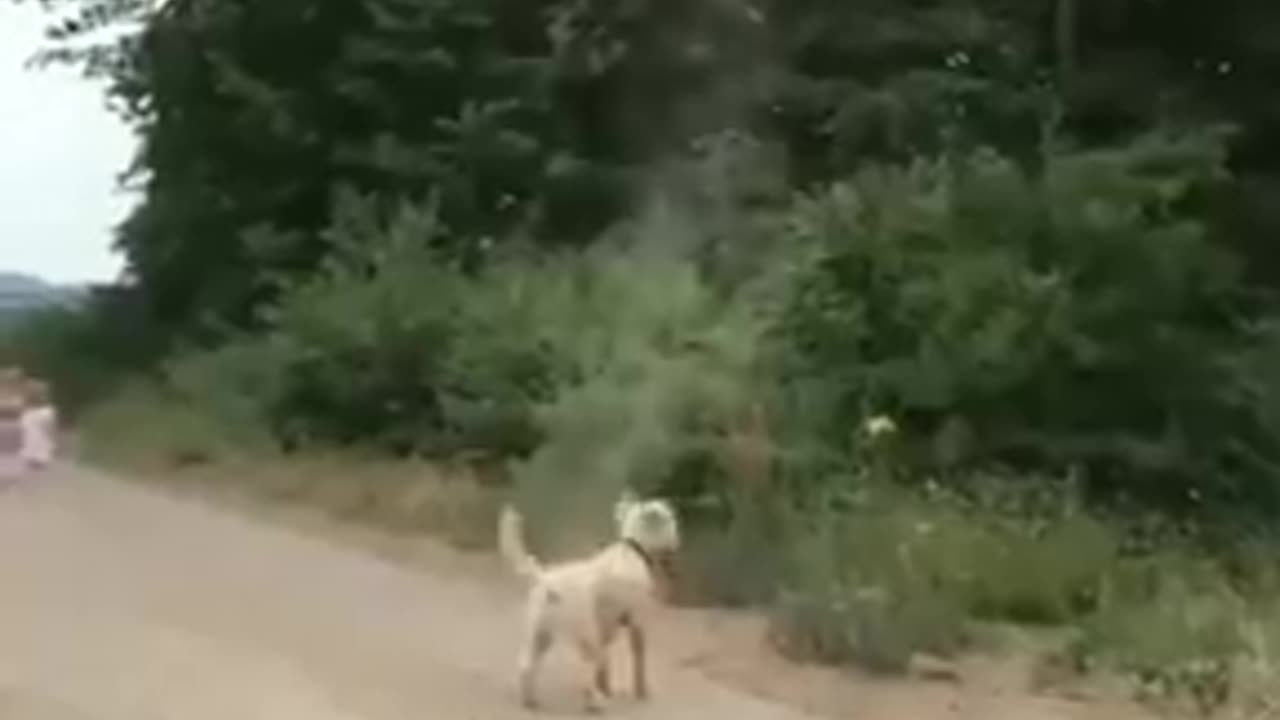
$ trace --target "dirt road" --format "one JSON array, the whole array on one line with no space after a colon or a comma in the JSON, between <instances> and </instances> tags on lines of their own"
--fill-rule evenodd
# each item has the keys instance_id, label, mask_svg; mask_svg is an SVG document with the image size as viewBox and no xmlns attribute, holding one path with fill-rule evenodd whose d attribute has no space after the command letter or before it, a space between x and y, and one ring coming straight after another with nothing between
<instances>
[{"instance_id":1,"label":"dirt road","mask_svg":"<svg viewBox=\"0 0 1280 720\"><path fill-rule=\"evenodd\" d=\"M248 519L229 510L161 494L85 471L62 470L38 484L0 492L0 719L13 720L495 720L528 716L515 707L511 686L512 642L519 615L517 587L446 574L424 575L341 545ZM658 663L655 701L644 707L619 699L610 717L682 719L785 720L802 717L798 712L740 695L701 676ZM565 672L551 672L547 677L555 712L571 712Z\"/></svg>"}]
</instances>

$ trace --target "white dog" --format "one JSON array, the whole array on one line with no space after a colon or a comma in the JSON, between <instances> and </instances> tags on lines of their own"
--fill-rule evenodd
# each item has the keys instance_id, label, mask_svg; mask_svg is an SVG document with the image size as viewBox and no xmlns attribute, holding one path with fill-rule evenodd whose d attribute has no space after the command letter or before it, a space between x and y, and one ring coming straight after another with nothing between
<instances>
[{"instance_id":1,"label":"white dog","mask_svg":"<svg viewBox=\"0 0 1280 720\"><path fill-rule=\"evenodd\" d=\"M656 568L659 558L675 553L681 541L676 513L669 503L661 500L640 500L625 494L615 507L618 540L586 559L545 567L527 551L524 543L521 516L510 507L504 508L499 523L499 546L505 558L517 572L532 582L528 602L524 642L519 661L519 684L524 705L536 708L536 683L539 667L556 640L567 641L577 648L594 674L587 677L584 688L587 712L599 712L602 697L611 695L609 648L619 629L627 630L632 656L634 693L640 698L647 698L649 693L646 664L646 640L653 613L657 606Z\"/></svg>"}]
</instances>

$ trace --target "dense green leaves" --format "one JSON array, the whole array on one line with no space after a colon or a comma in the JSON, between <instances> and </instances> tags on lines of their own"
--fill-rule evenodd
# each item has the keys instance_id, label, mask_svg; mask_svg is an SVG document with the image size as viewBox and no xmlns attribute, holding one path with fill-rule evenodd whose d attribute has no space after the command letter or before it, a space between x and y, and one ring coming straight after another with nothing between
<instances>
[{"instance_id":1,"label":"dense green leaves","mask_svg":"<svg viewBox=\"0 0 1280 720\"><path fill-rule=\"evenodd\" d=\"M1084 467L1099 486L1162 498L1275 499L1273 374L1276 212L1263 202L1280 171L1272 79L1280 65L1280 6L1258 1L1038 0L798 1L699 0L173 0L153 8L132 0L52 0L50 61L72 62L109 81L111 98L143 141L130 177L145 198L116 236L129 265L128 306L159 352L180 345L193 353L168 374L187 388L226 380L282 441L366 442L439 454L482 445L503 455L527 455L561 421L600 365L624 376L644 357L664 383L692 367L669 335L697 327L724 342L739 380L786 418L787 433L844 453L850 432L870 413L900 415L913 458L934 469L1009 463L1047 470ZM610 230L662 195L681 206L676 268L661 269L692 294L657 299L636 280L652 269ZM743 387L691 390L677 384L653 392L703 398L736 397ZM719 431L740 408L694 422ZM678 330L648 327L661 310ZM712 309L745 306L744 317Z\"/></svg>"},{"instance_id":2,"label":"dense green leaves","mask_svg":"<svg viewBox=\"0 0 1280 720\"><path fill-rule=\"evenodd\" d=\"M1059 131L1089 141L1113 141L1157 123L1231 122L1244 130L1230 164L1247 172L1225 198L1249 257L1269 258L1269 243L1249 240L1271 227L1273 213L1259 202L1277 163L1269 88L1280 54L1267 29L1280 26L1280 10L1253 0L1207 3L968 0L755 3L562 0L369 0L249 2L174 0L156 9L132 0L49 0L55 15L48 59L76 62L110 79L114 98L144 135L134 178L147 188L147 200L121 232L120 243L156 313L181 327L205 314L240 326L253 316L247 311L271 297L275 274L307 273L328 250L320 236L331 192L340 185L413 197L436 193L445 222L467 237L500 239L513 230L533 230L545 241L588 237L625 211L639 171L700 135L733 126L781 141L797 180L836 179L872 156L903 158L965 144L993 144L1027 162L1036 159L1046 123L1057 117ZM478 247L454 248L474 260ZM112 38L100 30L125 27Z\"/></svg>"},{"instance_id":3,"label":"dense green leaves","mask_svg":"<svg viewBox=\"0 0 1280 720\"><path fill-rule=\"evenodd\" d=\"M1086 466L1097 481L1163 481L1153 489L1168 496L1242 491L1222 478L1263 469L1249 463L1272 455L1274 444L1230 389L1242 379L1231 364L1248 346L1243 325L1247 311L1233 258L1207 241L1204 227L1171 210L1186 194L1216 180L1215 144L1191 137L1171 141L1153 137L1122 151L1050 154L1041 173L1030 176L1008 160L988 153L895 169L866 171L806 202L795 226L796 242L819 242L827 253L795 299L786 325L789 374L801 385L816 384L831 401L829 433L847 434L848 419L880 410L908 418L925 443L914 456L934 468L1000 460L1038 467ZM1273 500L1274 482L1264 470L1252 491Z\"/></svg>"}]
</instances>

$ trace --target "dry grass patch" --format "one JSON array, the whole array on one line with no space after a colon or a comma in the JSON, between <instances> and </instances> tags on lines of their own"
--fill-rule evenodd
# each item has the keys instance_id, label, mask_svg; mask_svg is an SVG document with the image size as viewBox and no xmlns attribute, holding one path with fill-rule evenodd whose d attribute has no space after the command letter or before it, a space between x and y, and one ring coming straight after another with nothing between
<instances>
[{"instance_id":1,"label":"dry grass patch","mask_svg":"<svg viewBox=\"0 0 1280 720\"><path fill-rule=\"evenodd\" d=\"M150 465L130 468L135 474L171 486L221 494L230 494L260 502L298 506L320 511L334 519L404 535L420 534L436 537L459 549L484 551L492 547L501 490L493 484L481 481L467 469L448 471L427 462L374 460L336 455L311 455L304 457L257 458L182 467Z\"/></svg>"}]
</instances>

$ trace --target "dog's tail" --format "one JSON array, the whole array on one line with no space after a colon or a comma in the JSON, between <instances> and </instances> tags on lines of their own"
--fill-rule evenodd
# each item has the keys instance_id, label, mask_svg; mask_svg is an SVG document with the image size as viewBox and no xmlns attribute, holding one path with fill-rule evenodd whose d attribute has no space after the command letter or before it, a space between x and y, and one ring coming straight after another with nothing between
<instances>
[{"instance_id":1,"label":"dog's tail","mask_svg":"<svg viewBox=\"0 0 1280 720\"><path fill-rule=\"evenodd\" d=\"M523 519L515 509L508 505L502 509L499 520L498 535L499 548L503 557L516 573L528 579L534 579L542 573L542 566L538 561L526 548L523 535Z\"/></svg>"}]
</instances>

